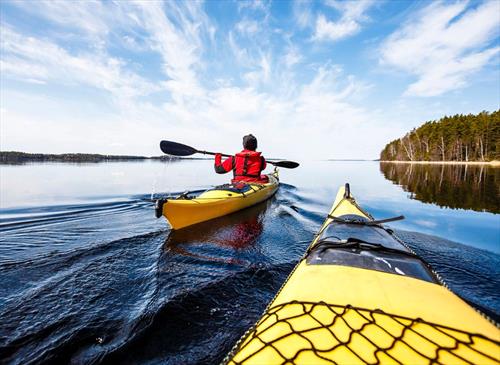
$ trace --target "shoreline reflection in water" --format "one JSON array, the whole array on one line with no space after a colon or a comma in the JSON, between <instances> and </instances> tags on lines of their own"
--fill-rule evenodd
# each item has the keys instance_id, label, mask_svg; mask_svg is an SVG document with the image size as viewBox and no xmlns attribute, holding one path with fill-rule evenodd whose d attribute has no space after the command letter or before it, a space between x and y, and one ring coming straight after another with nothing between
<instances>
[{"instance_id":1,"label":"shoreline reflection in water","mask_svg":"<svg viewBox=\"0 0 500 365\"><path fill-rule=\"evenodd\" d=\"M380 162L380 170L385 178L400 186L410 194L409 198L418 200L422 202L435 204L441 207L446 207L454 209L468 209L481 212L500 213L500 201L498 197L500 193L500 168L482 165L453 164L421 164Z\"/></svg>"}]
</instances>

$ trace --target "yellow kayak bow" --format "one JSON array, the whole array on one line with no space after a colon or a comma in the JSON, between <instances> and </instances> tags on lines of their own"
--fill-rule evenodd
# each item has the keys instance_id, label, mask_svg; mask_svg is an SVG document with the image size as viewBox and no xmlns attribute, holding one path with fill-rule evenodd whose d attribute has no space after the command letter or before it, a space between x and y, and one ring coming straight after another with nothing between
<instances>
[{"instance_id":1,"label":"yellow kayak bow","mask_svg":"<svg viewBox=\"0 0 500 365\"><path fill-rule=\"evenodd\" d=\"M405 364L500 364L500 331L498 327L449 290L431 269L388 229L358 206L347 185L339 190L330 213L305 254L267 308L262 317L239 341L225 360L226 364Z\"/></svg>"}]
</instances>

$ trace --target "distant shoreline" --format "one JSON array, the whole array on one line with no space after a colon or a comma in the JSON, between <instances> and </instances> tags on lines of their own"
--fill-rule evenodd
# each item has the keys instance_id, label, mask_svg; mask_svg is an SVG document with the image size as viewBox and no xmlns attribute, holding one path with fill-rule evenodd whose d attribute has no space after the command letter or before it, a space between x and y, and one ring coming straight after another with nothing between
<instances>
[{"instance_id":1,"label":"distant shoreline","mask_svg":"<svg viewBox=\"0 0 500 365\"><path fill-rule=\"evenodd\" d=\"M487 165L496 167L500 167L500 161L495 160L493 161L413 161L391 160L380 160L381 163L385 163L408 164L425 164L448 165Z\"/></svg>"},{"instance_id":2,"label":"distant shoreline","mask_svg":"<svg viewBox=\"0 0 500 365\"><path fill-rule=\"evenodd\" d=\"M176 160L208 160L208 158L204 158L182 157L166 155L162 156L153 156L149 157L143 156L117 155L88 154L82 153L49 154L37 153L29 153L14 151L0 151L0 164L20 164L34 162L46 162L81 163L117 162L132 161L155 160L165 161Z\"/></svg>"}]
</instances>

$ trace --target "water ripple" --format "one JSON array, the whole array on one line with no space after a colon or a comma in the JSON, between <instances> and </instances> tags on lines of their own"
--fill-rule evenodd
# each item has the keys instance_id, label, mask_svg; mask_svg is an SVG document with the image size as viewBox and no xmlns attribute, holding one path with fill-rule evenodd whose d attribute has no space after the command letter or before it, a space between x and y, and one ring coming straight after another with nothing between
<instances>
[{"instance_id":1,"label":"water ripple","mask_svg":"<svg viewBox=\"0 0 500 365\"><path fill-rule=\"evenodd\" d=\"M163 219L153 219L153 205L146 194L96 203L2 210L0 245L0 357L3 363L20 364L43 363L151 363L174 364L219 363L242 333L255 322L303 253L325 217L326 207L321 196L284 184L273 199L241 212L184 230L171 232ZM399 235L440 273L454 291L475 305L496 314L500 313L499 282L500 255L462 245L436 237L407 231L398 231Z\"/></svg>"}]
</instances>

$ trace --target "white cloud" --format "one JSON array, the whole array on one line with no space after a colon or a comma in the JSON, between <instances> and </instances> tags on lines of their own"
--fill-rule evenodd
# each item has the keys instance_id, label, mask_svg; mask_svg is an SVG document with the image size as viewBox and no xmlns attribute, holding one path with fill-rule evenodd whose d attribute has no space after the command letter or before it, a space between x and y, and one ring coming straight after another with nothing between
<instances>
[{"instance_id":1,"label":"white cloud","mask_svg":"<svg viewBox=\"0 0 500 365\"><path fill-rule=\"evenodd\" d=\"M166 83L174 98L181 99L188 96L198 95L202 92L194 69L201 67L201 61L200 56L203 49L200 33L204 24L204 17L196 2L184 2L179 5L173 2L165 2L168 9L164 11L162 3L138 1L135 4L141 14L141 23L149 33L152 46L162 57L164 62L163 67L164 73L170 80ZM166 14L176 18L176 25Z\"/></svg>"},{"instance_id":2,"label":"white cloud","mask_svg":"<svg viewBox=\"0 0 500 365\"><path fill-rule=\"evenodd\" d=\"M353 34L354 34L360 29L360 25L355 21L351 19L346 19L339 22L332 22L328 21L324 15L319 15L317 19L316 26L316 30L314 38L318 40L323 40L327 39L333 41L341 39Z\"/></svg>"},{"instance_id":3,"label":"white cloud","mask_svg":"<svg viewBox=\"0 0 500 365\"><path fill-rule=\"evenodd\" d=\"M341 12L343 17L353 19L366 20L367 18L364 13L374 4L373 0L348 1L330 0L326 0L325 4L331 7L336 9Z\"/></svg>"},{"instance_id":4,"label":"white cloud","mask_svg":"<svg viewBox=\"0 0 500 365\"><path fill-rule=\"evenodd\" d=\"M89 55L88 59L108 59L112 64L117 60L107 54L105 47L108 35L114 32L120 32L123 36L113 38L113 42L120 38L124 46L134 51L143 51L149 48L159 53L163 60L163 70L166 80L158 80L157 85L167 89L172 93L172 97L179 100L202 92L196 73L203 65L201 58L205 44L213 40L215 29L210 23L207 16L203 11L203 3L194 1L182 2L134 1L106 3L102 2L92 2L43 1L36 2L35 6L21 6L27 11L69 28L76 28L95 40L95 44L99 44L98 50Z\"/></svg>"},{"instance_id":5,"label":"white cloud","mask_svg":"<svg viewBox=\"0 0 500 365\"><path fill-rule=\"evenodd\" d=\"M316 24L315 33L313 37L314 40L323 41L335 41L354 35L360 31L362 22L368 19L365 14L374 4L374 0L342 1L335 1L331 0L325 3L340 12L341 15L339 21L331 21L323 14L319 14L316 20Z\"/></svg>"},{"instance_id":6,"label":"white cloud","mask_svg":"<svg viewBox=\"0 0 500 365\"><path fill-rule=\"evenodd\" d=\"M314 22L314 18L313 13L311 9L311 2L307 0L296 0L293 5L293 14L296 22L300 28L305 28L311 26Z\"/></svg>"},{"instance_id":7,"label":"white cloud","mask_svg":"<svg viewBox=\"0 0 500 365\"><path fill-rule=\"evenodd\" d=\"M275 77L273 71L274 54L278 53L275 45L272 39L279 31L269 25L267 9L259 5L252 4L252 9L265 10L263 15L260 13L250 18L247 11L242 17L234 26L228 35L228 42L231 50L237 62L237 65L240 70L238 76L246 85L254 88L258 88L267 84ZM247 10L250 5L247 4L241 9Z\"/></svg>"},{"instance_id":8,"label":"white cloud","mask_svg":"<svg viewBox=\"0 0 500 365\"><path fill-rule=\"evenodd\" d=\"M27 37L8 28L1 26L1 33L0 48L2 52L2 60L0 64L2 74L6 76L15 77L25 81L50 82L68 85L87 85L108 91L116 98L128 98L140 95L146 95L159 89L159 87L124 69L122 62L115 58L104 58L96 54L88 54L74 55L50 41Z\"/></svg>"},{"instance_id":9,"label":"white cloud","mask_svg":"<svg viewBox=\"0 0 500 365\"><path fill-rule=\"evenodd\" d=\"M406 92L407 95L424 96L432 96L439 95L444 93L467 85L466 78L470 75L479 70L497 55L500 51L500 47L494 47L483 51L478 52L459 58L451 59L445 64L441 63L433 65L433 67L420 75L420 79L416 82L410 85Z\"/></svg>"},{"instance_id":10,"label":"white cloud","mask_svg":"<svg viewBox=\"0 0 500 365\"><path fill-rule=\"evenodd\" d=\"M2 105L10 113L2 113L2 148L25 150L30 145L33 152L72 152L72 146L79 146L81 152L158 155L157 141L163 138L176 140L209 149L215 146L224 152L240 148L241 135L252 132L257 134L267 155L303 158L305 154L317 158L340 157L377 157L379 147L385 142L383 118L372 110L366 110L358 98L370 87L334 64L325 61L319 66L311 61L299 42L291 33L277 32L264 20L261 24L263 36L253 40L233 28L228 35L214 37L216 30L211 23L200 2L162 2L129 1L125 2L105 2L101 12L96 12L96 24L105 23L109 28L101 34L89 26L79 25L78 29L90 35L76 47L56 37L50 38L50 32L30 36L11 26L2 28L2 75L28 82L45 82L48 86L40 93L29 88L2 89ZM210 59L207 55L219 50L228 41L234 54L234 70L212 74L211 66L230 53ZM91 86L99 96L81 100L73 95L61 98L61 85L71 85L77 92L79 87ZM333 3L340 8L346 19L364 20L364 8ZM114 50L111 40L122 40L127 46L127 55L120 57L111 55ZM141 67L155 67L148 79L135 73L135 62ZM106 92L114 96L112 105L98 98ZM106 47L98 49L88 45L96 39ZM214 39L222 43L211 49ZM151 57L141 64L141 56ZM135 50L132 60L126 57ZM38 138L42 130L47 137ZM300 61L302 68L293 67ZM360 146L353 152L352 145ZM51 89L58 91L51 96ZM117 24L109 20L117 18Z\"/></svg>"},{"instance_id":11,"label":"white cloud","mask_svg":"<svg viewBox=\"0 0 500 365\"><path fill-rule=\"evenodd\" d=\"M269 11L271 3L271 1L267 0L249 0L245 1L239 1L238 4L238 8L240 12L246 10L261 11L267 14Z\"/></svg>"},{"instance_id":12,"label":"white cloud","mask_svg":"<svg viewBox=\"0 0 500 365\"><path fill-rule=\"evenodd\" d=\"M242 34L245 34L249 36L253 36L261 30L259 23L257 21L248 19L243 19L237 23L235 27L238 32Z\"/></svg>"},{"instance_id":13,"label":"white cloud","mask_svg":"<svg viewBox=\"0 0 500 365\"><path fill-rule=\"evenodd\" d=\"M235 57L237 62L243 66L247 66L250 58L246 49L243 47L239 45L233 32L230 31L228 35L228 42L232 52Z\"/></svg>"},{"instance_id":14,"label":"white cloud","mask_svg":"<svg viewBox=\"0 0 500 365\"><path fill-rule=\"evenodd\" d=\"M120 106L121 113L107 115L86 107L78 101L71 105L64 100L40 95L35 97L10 92L3 95L2 104L12 112L1 122L2 149L26 150L26 146L31 146L31 152L72 152L77 145L80 152L120 153L157 155L157 139L168 138L209 149L215 146L222 151L232 151L240 147L241 136L250 132L255 133L259 138L267 156L284 156L301 159L306 155L319 158L336 157L353 157L353 151L346 149L343 143L331 144L332 140L340 141L349 140L349 144L360 142L364 146L356 150L357 156L375 156L368 146L384 137L374 137L374 132L380 124L374 122L363 108L354 106L349 100L365 86L354 79L346 77L342 70L336 66L320 67L313 78L305 85L294 85L297 91L289 95L265 93L249 87L219 86L205 90L206 96L196 96L183 103L172 100L159 107L136 101ZM46 137L42 141L38 138L41 129ZM297 150L297 144L289 141L296 141L304 150ZM362 129L367 133L359 134L354 131ZM20 105L31 105L28 109L22 109Z\"/></svg>"},{"instance_id":15,"label":"white cloud","mask_svg":"<svg viewBox=\"0 0 500 365\"><path fill-rule=\"evenodd\" d=\"M39 0L30 2L16 1L10 3L21 8L25 11L35 15L40 16L60 25L71 28L77 28L89 34L100 35L108 33L109 29L106 23L107 16L114 13L107 13L104 3L93 0L83 1L47 0Z\"/></svg>"},{"instance_id":16,"label":"white cloud","mask_svg":"<svg viewBox=\"0 0 500 365\"><path fill-rule=\"evenodd\" d=\"M297 47L291 46L287 48L287 50L284 57L284 63L288 69L289 68L292 67L297 64L300 63L303 58Z\"/></svg>"},{"instance_id":17,"label":"white cloud","mask_svg":"<svg viewBox=\"0 0 500 365\"><path fill-rule=\"evenodd\" d=\"M0 60L0 72L4 75L16 75L16 76L26 80L37 80L40 82L44 82L43 80L49 78L49 73L47 69L41 65L26 61L21 58L15 56L11 56L6 60Z\"/></svg>"},{"instance_id":18,"label":"white cloud","mask_svg":"<svg viewBox=\"0 0 500 365\"><path fill-rule=\"evenodd\" d=\"M423 9L405 25L390 36L382 45L380 59L381 65L395 67L418 77L417 81L409 86L406 91L406 95L425 96L435 96L467 85L468 77L482 68L494 59L500 51L500 47L488 46L499 34L500 22L499 18L500 10L500 1L490 1L480 4L476 9L467 9L467 2L447 3L434 3Z\"/></svg>"}]
</instances>

